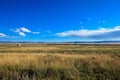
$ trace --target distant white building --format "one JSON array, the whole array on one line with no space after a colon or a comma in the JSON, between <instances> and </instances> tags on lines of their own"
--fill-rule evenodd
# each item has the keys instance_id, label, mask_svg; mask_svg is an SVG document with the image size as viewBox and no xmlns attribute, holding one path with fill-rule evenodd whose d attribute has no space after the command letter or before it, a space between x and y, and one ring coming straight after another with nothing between
<instances>
[{"instance_id":1,"label":"distant white building","mask_svg":"<svg viewBox=\"0 0 120 80\"><path fill-rule=\"evenodd\" d=\"M19 46L19 47L23 45L19 43L16 45Z\"/></svg>"}]
</instances>

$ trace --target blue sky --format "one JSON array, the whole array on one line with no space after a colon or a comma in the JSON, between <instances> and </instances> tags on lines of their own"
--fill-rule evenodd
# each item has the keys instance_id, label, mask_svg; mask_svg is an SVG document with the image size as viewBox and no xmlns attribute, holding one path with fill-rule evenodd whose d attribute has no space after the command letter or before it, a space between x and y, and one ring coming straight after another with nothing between
<instances>
[{"instance_id":1,"label":"blue sky","mask_svg":"<svg viewBox=\"0 0 120 80\"><path fill-rule=\"evenodd\" d=\"M77 41L92 41L111 40L120 40L120 0L0 0L0 41L49 41Z\"/></svg>"}]
</instances>

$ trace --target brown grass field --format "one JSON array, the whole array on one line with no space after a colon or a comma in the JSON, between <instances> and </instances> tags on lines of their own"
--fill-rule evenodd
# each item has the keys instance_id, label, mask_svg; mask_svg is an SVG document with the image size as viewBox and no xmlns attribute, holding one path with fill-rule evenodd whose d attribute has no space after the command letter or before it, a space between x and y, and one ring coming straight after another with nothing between
<instances>
[{"instance_id":1,"label":"brown grass field","mask_svg":"<svg viewBox=\"0 0 120 80\"><path fill-rule=\"evenodd\" d=\"M96 45L92 44L70 45L52 45L32 44L24 44L20 47L15 44L0 44L0 80L120 80L120 45L115 45L111 44L107 45L102 44Z\"/></svg>"}]
</instances>

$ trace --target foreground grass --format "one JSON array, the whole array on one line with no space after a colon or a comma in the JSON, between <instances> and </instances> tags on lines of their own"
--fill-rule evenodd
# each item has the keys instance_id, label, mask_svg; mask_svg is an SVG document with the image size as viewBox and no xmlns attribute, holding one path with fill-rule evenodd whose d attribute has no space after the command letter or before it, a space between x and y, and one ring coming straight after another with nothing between
<instances>
[{"instance_id":1,"label":"foreground grass","mask_svg":"<svg viewBox=\"0 0 120 80\"><path fill-rule=\"evenodd\" d=\"M25 45L21 47L15 47L15 45L11 45L5 46L7 45L1 45L0 48L1 53L0 54L0 80L120 80L120 63L119 46L111 45L113 46L105 45L41 45L43 46L35 45ZM34 52L36 50L42 50L42 52ZM13 52L10 53L8 52L12 50ZM34 51L33 52L29 52L32 51ZM97 51L98 49L98 53Z\"/></svg>"}]
</instances>

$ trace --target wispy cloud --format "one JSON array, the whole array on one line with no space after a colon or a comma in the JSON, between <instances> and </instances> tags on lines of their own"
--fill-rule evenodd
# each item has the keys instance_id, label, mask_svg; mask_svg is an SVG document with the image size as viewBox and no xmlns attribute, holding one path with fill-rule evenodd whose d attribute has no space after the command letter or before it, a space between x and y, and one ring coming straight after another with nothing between
<instances>
[{"instance_id":1,"label":"wispy cloud","mask_svg":"<svg viewBox=\"0 0 120 80\"><path fill-rule=\"evenodd\" d=\"M106 21L102 20L103 21L98 21L98 23L106 23Z\"/></svg>"},{"instance_id":2,"label":"wispy cloud","mask_svg":"<svg viewBox=\"0 0 120 80\"><path fill-rule=\"evenodd\" d=\"M17 36L12 36L4 34L5 33L0 33L0 38L21 38ZM25 35L23 34L21 33L21 35Z\"/></svg>"},{"instance_id":3,"label":"wispy cloud","mask_svg":"<svg viewBox=\"0 0 120 80\"><path fill-rule=\"evenodd\" d=\"M17 33L21 36L26 36L26 33L39 34L39 32L34 32L30 30L29 29L24 27L20 27L20 28L15 29L17 30L12 30Z\"/></svg>"},{"instance_id":4,"label":"wispy cloud","mask_svg":"<svg viewBox=\"0 0 120 80\"><path fill-rule=\"evenodd\" d=\"M40 32L31 32L34 34L40 34Z\"/></svg>"},{"instance_id":5,"label":"wispy cloud","mask_svg":"<svg viewBox=\"0 0 120 80\"><path fill-rule=\"evenodd\" d=\"M58 33L55 34L58 36L63 37L67 37L71 36L76 37L86 38L99 39L109 39L107 38L113 39L120 38L120 26L117 26L113 28L102 28L95 30L82 29L80 30L72 30Z\"/></svg>"},{"instance_id":6,"label":"wispy cloud","mask_svg":"<svg viewBox=\"0 0 120 80\"><path fill-rule=\"evenodd\" d=\"M18 29L21 30L23 32L29 32L27 33L32 32L30 30L24 27L22 27Z\"/></svg>"},{"instance_id":7,"label":"wispy cloud","mask_svg":"<svg viewBox=\"0 0 120 80\"><path fill-rule=\"evenodd\" d=\"M0 33L0 37L6 37L7 35L3 33Z\"/></svg>"},{"instance_id":8,"label":"wispy cloud","mask_svg":"<svg viewBox=\"0 0 120 80\"><path fill-rule=\"evenodd\" d=\"M23 32L19 32L17 33L21 36L25 36L27 35Z\"/></svg>"}]
</instances>

